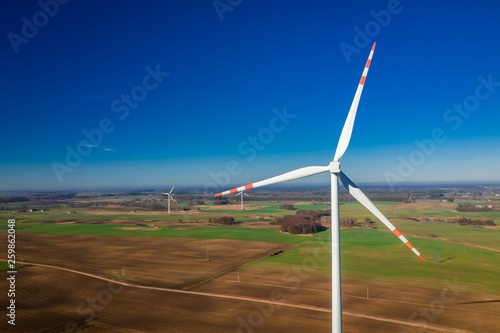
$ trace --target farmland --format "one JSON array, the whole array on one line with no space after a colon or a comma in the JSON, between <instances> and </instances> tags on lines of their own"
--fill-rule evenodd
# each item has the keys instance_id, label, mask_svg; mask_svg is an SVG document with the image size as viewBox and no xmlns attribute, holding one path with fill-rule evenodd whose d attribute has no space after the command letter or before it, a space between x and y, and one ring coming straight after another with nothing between
<instances>
[{"instance_id":1,"label":"farmland","mask_svg":"<svg viewBox=\"0 0 500 333\"><path fill-rule=\"evenodd\" d=\"M178 332L251 332L306 331L327 333L330 328L331 266L329 230L306 236L280 233L279 227L268 223L277 216L293 214L299 209L317 210L329 208L327 203L315 201L291 200L295 211L280 209L281 203L256 199L245 201L245 210L240 210L238 204L216 205L204 198L205 203L192 205L187 196L175 203L173 214L141 208L130 208L122 203L153 201L149 195L102 199L102 194L83 193L48 205L44 211L26 211L41 204L30 201L25 210L4 211L3 217L16 219L17 259L27 265L18 268L18 322L23 331L63 330L68 323L84 331L129 332L167 331ZM421 198L412 202L376 202L377 206L426 258L428 262L422 262L381 223L359 204L345 201L340 207L341 216L364 220L367 216L373 220L372 228L354 227L341 229L344 332L366 331L377 327L377 331L436 332L460 330L466 332L493 331L498 325L500 283L497 278L500 259L499 227L463 225L436 221L461 217L491 219L500 224L500 212L456 212L456 203ZM216 225L208 222L219 216L233 216L238 224L231 226ZM87 303L89 298L101 300L93 307ZM145 311L143 304L151 304L151 311ZM0 329L5 332L8 328L2 321ZM299 318L308 318L310 326ZM0 288L8 288L4 280ZM477 198L478 204L486 198Z\"/></svg>"}]
</instances>

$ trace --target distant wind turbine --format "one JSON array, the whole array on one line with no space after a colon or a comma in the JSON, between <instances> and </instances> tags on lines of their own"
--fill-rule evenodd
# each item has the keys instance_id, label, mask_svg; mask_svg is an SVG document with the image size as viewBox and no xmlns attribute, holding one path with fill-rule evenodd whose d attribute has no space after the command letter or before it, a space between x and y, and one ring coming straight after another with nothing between
<instances>
[{"instance_id":1,"label":"distant wind turbine","mask_svg":"<svg viewBox=\"0 0 500 333\"><path fill-rule=\"evenodd\" d=\"M170 214L170 204L171 198L173 201L173 197L172 192L175 186L176 185L174 185L171 190L171 191L166 193L162 193L162 194L167 195L168 199L168 214Z\"/></svg>"},{"instance_id":2,"label":"distant wind turbine","mask_svg":"<svg viewBox=\"0 0 500 333\"><path fill-rule=\"evenodd\" d=\"M244 205L243 207L244 199L244 195L247 196L249 196L245 193L243 192L245 191L241 191L235 195L238 196L238 194L241 198L241 210L244 210Z\"/></svg>"},{"instance_id":3,"label":"distant wind turbine","mask_svg":"<svg viewBox=\"0 0 500 333\"><path fill-rule=\"evenodd\" d=\"M348 146L351 136L358 106L375 47L375 42L370 53L346 120L342 130L341 134L333 160L326 166L313 166L301 168L278 176L220 193L216 194L215 196L225 195L263 186L310 176L326 172L330 172L331 176L331 233L332 237L331 241L332 251L332 332L342 332L341 278L340 257L340 241L339 237L340 233L339 214L339 177L347 191L370 211L419 257L425 261L425 259L365 195L340 169L340 161Z\"/></svg>"}]
</instances>

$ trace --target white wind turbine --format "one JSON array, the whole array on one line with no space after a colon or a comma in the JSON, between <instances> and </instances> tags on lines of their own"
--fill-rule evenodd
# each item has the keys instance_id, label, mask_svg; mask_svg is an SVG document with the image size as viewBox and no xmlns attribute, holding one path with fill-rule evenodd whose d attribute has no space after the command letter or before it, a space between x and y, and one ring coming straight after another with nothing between
<instances>
[{"instance_id":1,"label":"white wind turbine","mask_svg":"<svg viewBox=\"0 0 500 333\"><path fill-rule=\"evenodd\" d=\"M370 53L357 89L339 140L333 161L326 166L312 166L299 169L271 178L251 184L220 193L215 195L218 196L234 193L258 187L291 180L302 178L326 172L330 172L331 176L331 231L332 237L331 241L332 253L332 332L342 332L341 278L339 227L339 177L347 191L370 211L419 257L425 261L423 257L395 227L351 180L340 170L340 160L347 148L351 137L352 132L357 109L375 47L375 42Z\"/></svg>"},{"instance_id":2,"label":"white wind turbine","mask_svg":"<svg viewBox=\"0 0 500 333\"><path fill-rule=\"evenodd\" d=\"M244 199L243 197L245 196L249 196L245 193L243 192L245 191L240 191L240 192L236 194L236 196L240 196L241 198L241 210L244 210L244 205L243 207Z\"/></svg>"},{"instance_id":3,"label":"white wind turbine","mask_svg":"<svg viewBox=\"0 0 500 333\"><path fill-rule=\"evenodd\" d=\"M170 214L170 203L171 199L173 200L172 192L175 186L173 186L170 192L164 193L161 194L167 195L168 199L168 214Z\"/></svg>"}]
</instances>

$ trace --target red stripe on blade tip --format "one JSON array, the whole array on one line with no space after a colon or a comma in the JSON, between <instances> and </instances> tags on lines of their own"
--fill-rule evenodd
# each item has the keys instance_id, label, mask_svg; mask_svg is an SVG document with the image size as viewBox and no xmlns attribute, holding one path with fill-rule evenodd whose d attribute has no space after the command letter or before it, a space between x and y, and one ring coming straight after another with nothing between
<instances>
[{"instance_id":1,"label":"red stripe on blade tip","mask_svg":"<svg viewBox=\"0 0 500 333\"><path fill-rule=\"evenodd\" d=\"M414 248L409 241L405 243L410 249L413 249Z\"/></svg>"},{"instance_id":2,"label":"red stripe on blade tip","mask_svg":"<svg viewBox=\"0 0 500 333\"><path fill-rule=\"evenodd\" d=\"M230 193L234 193L238 192L237 188L233 189L232 189L228 192Z\"/></svg>"},{"instance_id":3,"label":"red stripe on blade tip","mask_svg":"<svg viewBox=\"0 0 500 333\"><path fill-rule=\"evenodd\" d=\"M426 261L426 260L420 253L419 258L420 258L424 261Z\"/></svg>"},{"instance_id":4,"label":"red stripe on blade tip","mask_svg":"<svg viewBox=\"0 0 500 333\"><path fill-rule=\"evenodd\" d=\"M359 84L362 85L364 85L366 77L367 76L362 76Z\"/></svg>"},{"instance_id":5,"label":"red stripe on blade tip","mask_svg":"<svg viewBox=\"0 0 500 333\"><path fill-rule=\"evenodd\" d=\"M369 68L371 61L371 59L368 59L366 64L365 67L368 68Z\"/></svg>"},{"instance_id":6,"label":"red stripe on blade tip","mask_svg":"<svg viewBox=\"0 0 500 333\"><path fill-rule=\"evenodd\" d=\"M253 184L250 184L245 186L245 190L252 189L253 188Z\"/></svg>"},{"instance_id":7,"label":"red stripe on blade tip","mask_svg":"<svg viewBox=\"0 0 500 333\"><path fill-rule=\"evenodd\" d=\"M376 44L376 42L374 42L374 43L371 50L374 51Z\"/></svg>"},{"instance_id":8,"label":"red stripe on blade tip","mask_svg":"<svg viewBox=\"0 0 500 333\"><path fill-rule=\"evenodd\" d=\"M222 193L217 193L219 194L215 194L215 197L222 196Z\"/></svg>"},{"instance_id":9,"label":"red stripe on blade tip","mask_svg":"<svg viewBox=\"0 0 500 333\"><path fill-rule=\"evenodd\" d=\"M396 229L394 229L393 232L397 237L400 237L402 234Z\"/></svg>"}]
</instances>

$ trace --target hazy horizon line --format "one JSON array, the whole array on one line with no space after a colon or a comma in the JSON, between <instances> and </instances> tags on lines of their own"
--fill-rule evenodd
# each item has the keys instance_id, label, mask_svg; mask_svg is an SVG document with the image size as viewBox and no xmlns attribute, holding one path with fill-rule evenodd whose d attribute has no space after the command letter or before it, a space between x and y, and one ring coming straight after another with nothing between
<instances>
[{"instance_id":1,"label":"hazy horizon line","mask_svg":"<svg viewBox=\"0 0 500 333\"><path fill-rule=\"evenodd\" d=\"M74 192L131 191L129 190L156 191L160 191L175 185L177 190L181 189L200 190L200 192L215 193L213 189L206 191L206 185L187 185L171 184L169 185L133 185L90 187L77 187L65 189L36 188L32 189L12 189L0 190L0 194L21 193L38 193L42 192L49 193ZM500 186L500 181L479 181L465 181L428 181L410 182L403 184L399 184L396 186L390 185L384 182L358 182L359 187L376 187L395 190L400 188L411 187L469 187L473 186L482 187L493 187ZM264 190L296 189L313 188L330 188L330 182L323 183L312 183L290 184L271 185L261 188ZM224 190L241 186L241 184L229 184L217 187L221 190ZM344 189L341 185L340 189Z\"/></svg>"}]
</instances>

